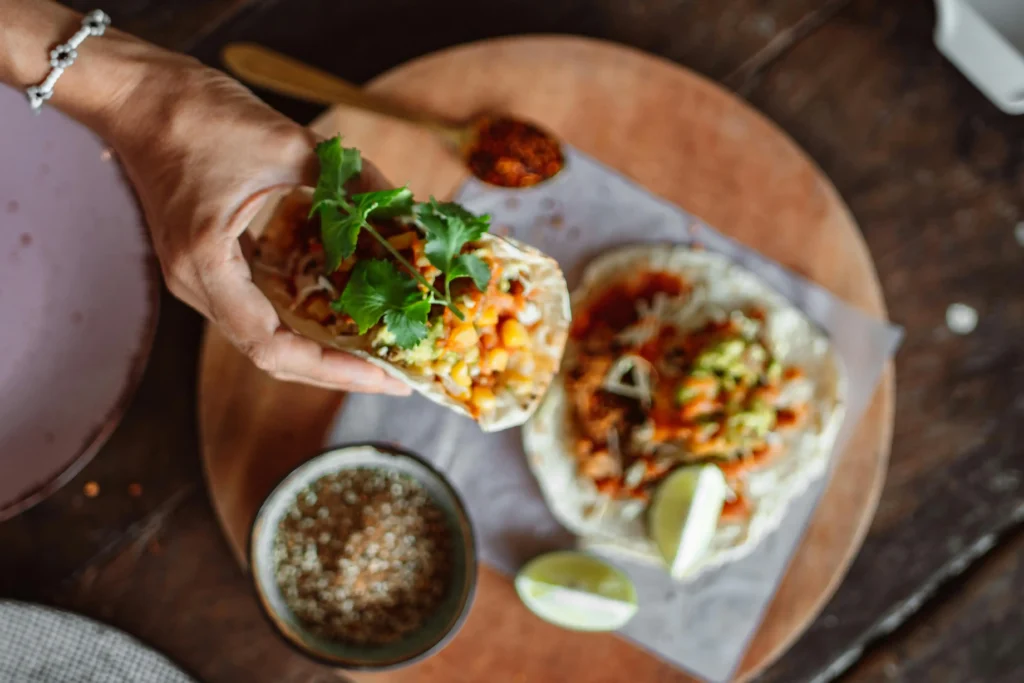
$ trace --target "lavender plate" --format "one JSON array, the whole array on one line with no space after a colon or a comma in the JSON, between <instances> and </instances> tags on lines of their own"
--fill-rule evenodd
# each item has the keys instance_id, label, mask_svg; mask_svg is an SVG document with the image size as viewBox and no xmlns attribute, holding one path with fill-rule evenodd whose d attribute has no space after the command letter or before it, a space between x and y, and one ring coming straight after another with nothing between
<instances>
[{"instance_id":1,"label":"lavender plate","mask_svg":"<svg viewBox=\"0 0 1024 683\"><path fill-rule=\"evenodd\" d=\"M143 372L154 333L158 306L158 272L134 196L104 144L87 130L49 107L34 117L21 93L0 86L0 244L0 521L44 499L74 475L101 446L117 424Z\"/></svg>"}]
</instances>

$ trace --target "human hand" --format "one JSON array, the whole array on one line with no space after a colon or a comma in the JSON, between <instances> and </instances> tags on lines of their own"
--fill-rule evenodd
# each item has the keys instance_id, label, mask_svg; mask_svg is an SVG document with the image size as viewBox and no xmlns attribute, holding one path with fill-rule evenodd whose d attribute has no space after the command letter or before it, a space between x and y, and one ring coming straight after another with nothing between
<instances>
[{"instance_id":1,"label":"human hand","mask_svg":"<svg viewBox=\"0 0 1024 683\"><path fill-rule=\"evenodd\" d=\"M238 240L268 190L300 183L316 184L315 135L262 103L238 82L185 56L148 46L135 57L144 73L106 115L105 134L122 163L141 200L168 287L178 297L216 324L256 365L281 380L298 381L333 389L399 394L411 393L408 387L376 367L343 352L326 349L283 328L273 306L255 286ZM388 187L380 174L368 163L359 179L360 191Z\"/></svg>"}]
</instances>

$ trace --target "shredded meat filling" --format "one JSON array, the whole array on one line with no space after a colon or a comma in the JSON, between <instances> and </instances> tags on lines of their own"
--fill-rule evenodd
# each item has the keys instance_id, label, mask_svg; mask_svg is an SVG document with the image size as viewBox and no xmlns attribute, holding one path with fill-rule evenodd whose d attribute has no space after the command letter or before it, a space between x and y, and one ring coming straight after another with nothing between
<instances>
[{"instance_id":1,"label":"shredded meat filling","mask_svg":"<svg viewBox=\"0 0 1024 683\"><path fill-rule=\"evenodd\" d=\"M636 291L650 292L635 285L611 285L609 291L597 297L593 308L583 309L574 325L577 355L565 375L576 438L577 472L593 481L598 491L608 496L646 500L657 483L675 467L691 463L713 463L721 468L734 493L728 511L732 517L749 511L742 499L746 473L770 463L782 450L775 433L800 427L807 419L808 405L801 403L781 404L781 387L804 376L798 367L785 368L775 360L763 334L764 313L758 310L739 310L693 329L665 320L652 322L653 330L639 330L644 321L627 307L637 305ZM636 282L657 284L658 290L672 296L688 296L690 289L682 284L672 285L666 274L641 275ZM649 363L645 368L635 365L624 376L616 369L627 356L636 356ZM643 389L635 382L637 369L643 369Z\"/></svg>"}]
</instances>

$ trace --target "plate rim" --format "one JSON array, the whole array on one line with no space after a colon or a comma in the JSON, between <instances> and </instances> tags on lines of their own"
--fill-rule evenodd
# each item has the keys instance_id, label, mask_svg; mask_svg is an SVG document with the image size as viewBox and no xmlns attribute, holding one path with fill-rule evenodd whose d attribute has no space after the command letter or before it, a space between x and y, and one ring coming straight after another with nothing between
<instances>
[{"instance_id":1,"label":"plate rim","mask_svg":"<svg viewBox=\"0 0 1024 683\"><path fill-rule=\"evenodd\" d=\"M143 276L147 290L144 326L120 391L110 410L103 417L100 425L87 434L81 444L55 474L23 491L10 501L0 504L0 523L13 518L42 502L69 483L98 453L115 431L130 406L147 368L155 340L161 306L161 284L159 263L148 238L148 228L139 206L139 226L142 230L146 248L143 258ZM125 177L125 182L135 198L134 190Z\"/></svg>"}]
</instances>

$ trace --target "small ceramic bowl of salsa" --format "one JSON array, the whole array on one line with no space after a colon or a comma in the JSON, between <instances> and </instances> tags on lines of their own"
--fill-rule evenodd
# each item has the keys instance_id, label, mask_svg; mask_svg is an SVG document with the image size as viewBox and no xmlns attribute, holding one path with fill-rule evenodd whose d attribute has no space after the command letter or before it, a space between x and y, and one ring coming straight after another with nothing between
<instances>
[{"instance_id":1,"label":"small ceramic bowl of salsa","mask_svg":"<svg viewBox=\"0 0 1024 683\"><path fill-rule=\"evenodd\" d=\"M466 618L476 587L477 565L474 532L461 499L446 477L420 456L390 445L366 443L333 447L296 468L275 487L258 512L250 536L249 560L259 603L276 630L292 646L313 659L344 669L377 671L408 665L436 653L450 641Z\"/></svg>"}]
</instances>

